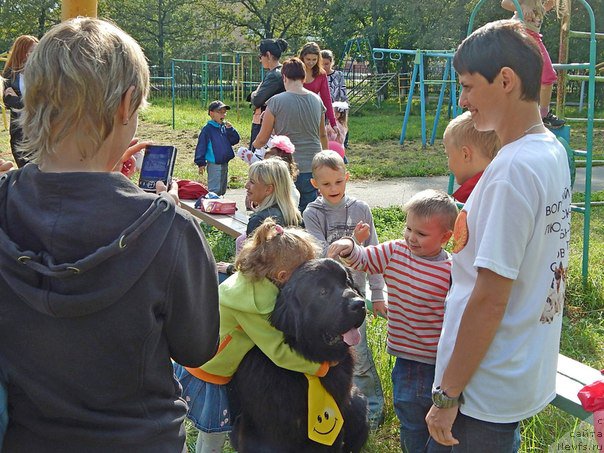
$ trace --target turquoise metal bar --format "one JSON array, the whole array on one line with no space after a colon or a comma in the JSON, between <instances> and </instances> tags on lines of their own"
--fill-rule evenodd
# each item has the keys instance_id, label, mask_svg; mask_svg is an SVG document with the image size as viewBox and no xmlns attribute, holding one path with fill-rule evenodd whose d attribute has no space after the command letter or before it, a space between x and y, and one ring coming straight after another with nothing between
<instances>
[{"instance_id":1,"label":"turquoise metal bar","mask_svg":"<svg viewBox=\"0 0 604 453\"><path fill-rule=\"evenodd\" d=\"M421 122L421 127L422 147L425 148L426 146L426 119L425 96L425 89L424 80L425 76L424 71L424 59L422 51L418 51L418 55L420 63L420 69L419 67L420 75L420 100Z\"/></svg>"},{"instance_id":2,"label":"turquoise metal bar","mask_svg":"<svg viewBox=\"0 0 604 453\"><path fill-rule=\"evenodd\" d=\"M172 103L172 128L175 129L175 61L173 58L171 61L171 81Z\"/></svg>"},{"instance_id":3,"label":"turquoise metal bar","mask_svg":"<svg viewBox=\"0 0 604 453\"><path fill-rule=\"evenodd\" d=\"M443 101L445 92L447 87L447 80L449 76L450 69L449 58L445 62L443 78L440 91L436 110L435 115L430 141L430 145L434 144L442 106Z\"/></svg>"},{"instance_id":4,"label":"turquoise metal bar","mask_svg":"<svg viewBox=\"0 0 604 453\"><path fill-rule=\"evenodd\" d=\"M416 53L415 58L415 62L410 83L410 85L403 123L399 143L402 145L404 142L405 137L409 119L414 89L418 73L419 65L417 62L418 56Z\"/></svg>"},{"instance_id":5,"label":"turquoise metal bar","mask_svg":"<svg viewBox=\"0 0 604 453\"><path fill-rule=\"evenodd\" d=\"M586 69L590 69L590 63L568 63L564 64L557 63L553 64L554 69L559 70L575 70Z\"/></svg>"},{"instance_id":6,"label":"turquoise metal bar","mask_svg":"<svg viewBox=\"0 0 604 453\"><path fill-rule=\"evenodd\" d=\"M221 101L224 98L223 93L223 69L222 64L223 66L222 57L222 52L219 56L219 77L220 85L219 89L220 97Z\"/></svg>"}]
</instances>

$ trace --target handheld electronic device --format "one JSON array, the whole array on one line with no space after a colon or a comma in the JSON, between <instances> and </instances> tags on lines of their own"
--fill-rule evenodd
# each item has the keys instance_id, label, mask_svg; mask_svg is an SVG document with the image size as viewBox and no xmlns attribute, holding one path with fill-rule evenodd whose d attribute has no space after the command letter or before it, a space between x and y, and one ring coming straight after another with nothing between
<instances>
[{"instance_id":1,"label":"handheld electronic device","mask_svg":"<svg viewBox=\"0 0 604 453\"><path fill-rule=\"evenodd\" d=\"M150 145L146 147L139 178L139 187L146 191L155 192L155 188L156 182L161 180L169 188L172 178L177 151L176 147L165 145Z\"/></svg>"}]
</instances>

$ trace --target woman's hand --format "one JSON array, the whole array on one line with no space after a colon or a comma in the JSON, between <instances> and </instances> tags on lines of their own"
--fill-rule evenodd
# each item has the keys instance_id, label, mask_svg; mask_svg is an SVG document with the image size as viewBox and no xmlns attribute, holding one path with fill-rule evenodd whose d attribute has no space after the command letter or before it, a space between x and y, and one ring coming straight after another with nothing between
<instances>
[{"instance_id":1,"label":"woman's hand","mask_svg":"<svg viewBox=\"0 0 604 453\"><path fill-rule=\"evenodd\" d=\"M2 176L3 175L14 167L14 165L12 161L8 161L1 158L0 159L0 176Z\"/></svg>"},{"instance_id":2,"label":"woman's hand","mask_svg":"<svg viewBox=\"0 0 604 453\"><path fill-rule=\"evenodd\" d=\"M169 191L163 181L157 181L155 186L157 195L163 192L166 192L173 197L177 206L180 206L180 201L178 193L178 184L172 180Z\"/></svg>"},{"instance_id":3,"label":"woman's hand","mask_svg":"<svg viewBox=\"0 0 604 453\"><path fill-rule=\"evenodd\" d=\"M124 162L126 161L135 154L140 151L141 151L154 142L150 141L141 141L140 142L138 138L134 138L131 142L129 146L122 156L121 160Z\"/></svg>"},{"instance_id":4,"label":"woman's hand","mask_svg":"<svg viewBox=\"0 0 604 453\"><path fill-rule=\"evenodd\" d=\"M374 317L381 316L385 318L387 318L387 307L386 302L382 300L372 301L373 313Z\"/></svg>"}]
</instances>

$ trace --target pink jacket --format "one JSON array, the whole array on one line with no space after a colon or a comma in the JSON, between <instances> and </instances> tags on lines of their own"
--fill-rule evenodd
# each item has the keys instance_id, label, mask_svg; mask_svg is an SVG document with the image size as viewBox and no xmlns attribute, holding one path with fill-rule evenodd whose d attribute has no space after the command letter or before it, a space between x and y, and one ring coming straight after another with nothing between
<instances>
[{"instance_id":1,"label":"pink jacket","mask_svg":"<svg viewBox=\"0 0 604 453\"><path fill-rule=\"evenodd\" d=\"M326 115L328 119L331 126L335 128L336 121L333 109L332 104L331 96L328 84L327 77L325 74L319 74L312 82L303 84L304 88L308 90L318 94L323 102L323 103L326 108Z\"/></svg>"}]
</instances>

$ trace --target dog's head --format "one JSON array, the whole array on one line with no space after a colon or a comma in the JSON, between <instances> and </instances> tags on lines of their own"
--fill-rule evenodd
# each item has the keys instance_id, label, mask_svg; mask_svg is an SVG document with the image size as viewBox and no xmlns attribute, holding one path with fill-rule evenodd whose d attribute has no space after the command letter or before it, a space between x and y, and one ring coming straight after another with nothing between
<instances>
[{"instance_id":1,"label":"dog's head","mask_svg":"<svg viewBox=\"0 0 604 453\"><path fill-rule=\"evenodd\" d=\"M286 342L307 359L318 362L341 360L348 352L349 347L357 344L360 340L359 328L365 317L365 304L353 282L349 272L339 263L331 259L317 259L306 262L297 268L282 289L276 303L270 322L284 333Z\"/></svg>"}]
</instances>

